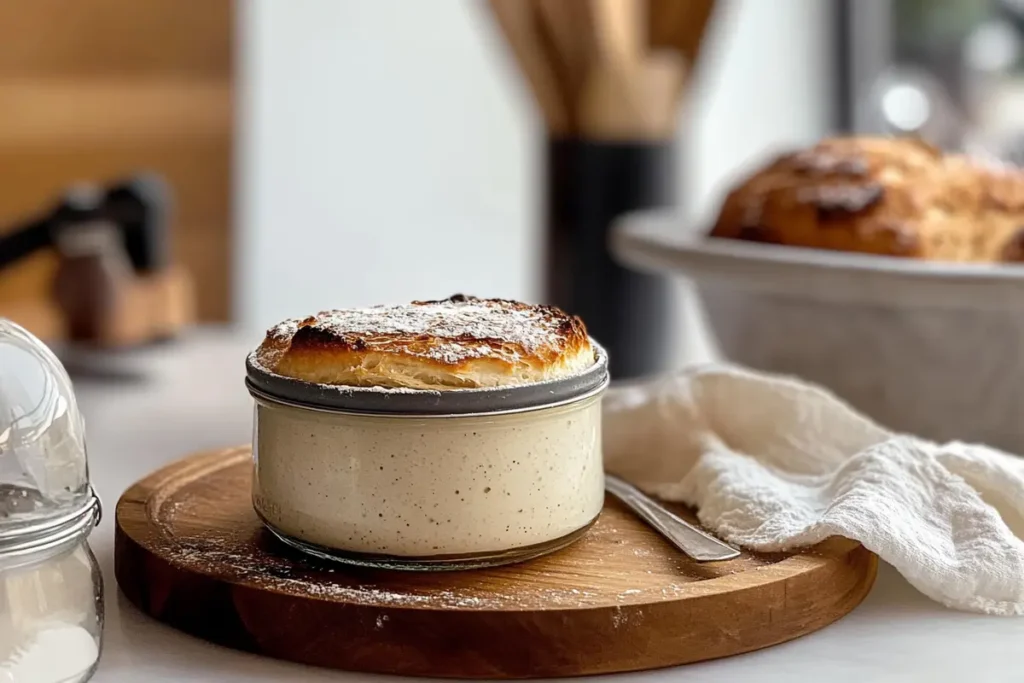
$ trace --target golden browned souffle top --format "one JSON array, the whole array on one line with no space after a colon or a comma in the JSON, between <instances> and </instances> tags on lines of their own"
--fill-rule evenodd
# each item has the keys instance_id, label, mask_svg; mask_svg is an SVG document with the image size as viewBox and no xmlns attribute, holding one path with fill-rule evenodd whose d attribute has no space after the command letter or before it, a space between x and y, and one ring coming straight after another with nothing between
<instances>
[{"instance_id":1,"label":"golden browned souffle top","mask_svg":"<svg viewBox=\"0 0 1024 683\"><path fill-rule=\"evenodd\" d=\"M255 355L261 367L280 375L321 384L439 390L517 385L551 380L580 373L595 363L595 353L582 320L557 308L499 299L486 299L457 295L439 301L417 301L402 305L330 310L307 317L286 320L270 329Z\"/></svg>"}]
</instances>

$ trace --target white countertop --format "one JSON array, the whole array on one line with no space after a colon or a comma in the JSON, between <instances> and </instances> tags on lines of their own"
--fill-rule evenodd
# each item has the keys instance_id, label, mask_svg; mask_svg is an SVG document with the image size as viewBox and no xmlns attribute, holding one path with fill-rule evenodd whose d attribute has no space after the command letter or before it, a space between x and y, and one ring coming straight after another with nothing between
<instances>
[{"instance_id":1,"label":"white countertop","mask_svg":"<svg viewBox=\"0 0 1024 683\"><path fill-rule=\"evenodd\" d=\"M90 377L74 373L76 389L87 423L92 480L104 502L106 516L90 540L103 569L107 593L105 643L96 683L245 683L300 680L305 682L379 680L383 677L315 669L228 650L179 633L142 615L120 596L113 575L113 510L120 493L135 481L165 463L196 450L246 443L251 435L251 404L242 384L246 340L199 331L183 341L120 358L108 365L117 378ZM792 642L732 658L647 673L616 676L623 681L685 680L689 683L733 681L828 681L832 683L888 681L1022 681L1024 676L1016 656L1024 643L1024 618L985 617L948 611L919 594L889 566L882 566L874 589L861 606L833 625Z\"/></svg>"}]
</instances>

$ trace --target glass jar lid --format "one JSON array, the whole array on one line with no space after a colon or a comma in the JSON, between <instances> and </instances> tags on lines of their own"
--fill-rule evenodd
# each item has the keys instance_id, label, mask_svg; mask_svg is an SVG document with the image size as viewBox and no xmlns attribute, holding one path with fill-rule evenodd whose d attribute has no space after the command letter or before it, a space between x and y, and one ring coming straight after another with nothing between
<instances>
[{"instance_id":1,"label":"glass jar lid","mask_svg":"<svg viewBox=\"0 0 1024 683\"><path fill-rule=\"evenodd\" d=\"M0 317L0 555L33 551L87 533L99 518L99 503L89 483L83 419L78 409L71 382L63 366L50 349L25 329Z\"/></svg>"}]
</instances>

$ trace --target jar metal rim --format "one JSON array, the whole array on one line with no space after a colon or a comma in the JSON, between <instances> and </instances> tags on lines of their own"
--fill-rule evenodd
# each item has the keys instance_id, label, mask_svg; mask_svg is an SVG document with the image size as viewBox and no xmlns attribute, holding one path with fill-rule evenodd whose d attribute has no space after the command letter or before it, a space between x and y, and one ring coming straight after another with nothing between
<instances>
[{"instance_id":1,"label":"jar metal rim","mask_svg":"<svg viewBox=\"0 0 1024 683\"><path fill-rule=\"evenodd\" d=\"M585 400L603 392L610 383L607 352L591 339L596 357L595 363L582 372L562 378L521 385L444 390L412 390L388 391L373 387L343 387L312 383L275 374L261 367L252 352L246 359L246 387L254 398L268 403L323 412L352 415L427 418L492 416L533 411L561 406Z\"/></svg>"},{"instance_id":2,"label":"jar metal rim","mask_svg":"<svg viewBox=\"0 0 1024 683\"><path fill-rule=\"evenodd\" d=\"M585 394L548 404L482 412L447 413L406 413L360 410L346 410L313 405L292 401L267 394L255 388L250 381L246 379L246 386L251 396L257 401L266 404L339 415L374 417L430 419L446 418L450 419L465 418L493 417L505 415L518 414L556 408L586 401L603 393L610 384L607 376L604 382Z\"/></svg>"},{"instance_id":3,"label":"jar metal rim","mask_svg":"<svg viewBox=\"0 0 1024 683\"><path fill-rule=\"evenodd\" d=\"M44 552L86 538L102 517L102 506L99 498L93 489L89 486L88 497L82 504L66 513L53 518L44 519L34 523L15 527L5 531L0 531L0 559Z\"/></svg>"}]
</instances>

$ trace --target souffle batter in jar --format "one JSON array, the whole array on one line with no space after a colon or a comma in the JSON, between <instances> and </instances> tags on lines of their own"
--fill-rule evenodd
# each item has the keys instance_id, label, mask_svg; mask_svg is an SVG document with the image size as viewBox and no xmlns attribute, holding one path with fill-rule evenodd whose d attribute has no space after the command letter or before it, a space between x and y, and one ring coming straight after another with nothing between
<instances>
[{"instance_id":1,"label":"souffle batter in jar","mask_svg":"<svg viewBox=\"0 0 1024 683\"><path fill-rule=\"evenodd\" d=\"M588 338L583 322L554 308L458 296L440 301L326 312L275 326L249 360L250 389L256 398L253 505L269 527L286 541L339 559L384 564L480 560L477 565L514 561L562 547L579 536L598 516L604 501L599 398L607 382L606 357ZM268 377L276 384L268 387L259 381Z\"/></svg>"}]
</instances>

